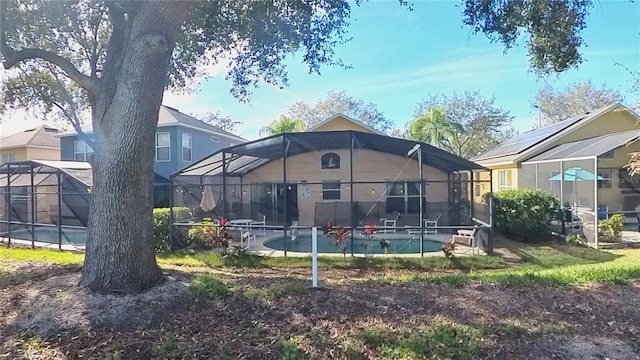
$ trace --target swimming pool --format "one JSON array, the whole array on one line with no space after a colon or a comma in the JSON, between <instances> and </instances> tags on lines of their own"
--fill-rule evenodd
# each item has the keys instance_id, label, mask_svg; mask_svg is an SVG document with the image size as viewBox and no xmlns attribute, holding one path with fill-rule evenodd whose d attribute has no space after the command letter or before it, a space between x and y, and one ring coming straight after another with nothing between
<instances>
[{"instance_id":1,"label":"swimming pool","mask_svg":"<svg viewBox=\"0 0 640 360\"><path fill-rule=\"evenodd\" d=\"M86 229L62 229L62 244L83 245L86 243ZM58 227L40 227L34 229L35 236L33 240L40 242L58 244L59 240L58 231ZM11 238L25 240L32 240L31 229L11 230ZM8 233L1 236L7 237Z\"/></svg>"},{"instance_id":2,"label":"swimming pool","mask_svg":"<svg viewBox=\"0 0 640 360\"><path fill-rule=\"evenodd\" d=\"M420 253L420 239L404 238L391 238L386 240L389 246L388 253L393 254L401 254ZM378 238L369 239L365 238L354 237L353 242L353 253L384 254L385 252L380 243L382 239ZM343 241L341 245L336 246L334 238L326 238L318 235L318 253L342 253L346 246L346 253L351 253L352 245L350 239ZM289 236L286 241L287 251L311 253L311 235L300 235L293 241ZM441 242L424 238L424 252L434 252L441 251L443 243ZM276 250L284 250L284 244L285 238L281 237L265 241L263 246Z\"/></svg>"}]
</instances>

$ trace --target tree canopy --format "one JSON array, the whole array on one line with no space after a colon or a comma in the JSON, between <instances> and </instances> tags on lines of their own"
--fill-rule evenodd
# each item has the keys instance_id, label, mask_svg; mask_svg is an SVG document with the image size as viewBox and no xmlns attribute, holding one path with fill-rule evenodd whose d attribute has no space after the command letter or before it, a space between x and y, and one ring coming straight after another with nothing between
<instances>
[{"instance_id":1,"label":"tree canopy","mask_svg":"<svg viewBox=\"0 0 640 360\"><path fill-rule=\"evenodd\" d=\"M272 121L268 126L262 127L259 131L260 136L270 136L284 133L301 132L305 130L305 126L303 122L299 119L295 119L284 116L282 116L277 120Z\"/></svg>"},{"instance_id":2,"label":"tree canopy","mask_svg":"<svg viewBox=\"0 0 640 360\"><path fill-rule=\"evenodd\" d=\"M600 89L594 87L590 80L580 83L574 83L561 90L554 90L553 86L547 85L539 89L534 101L531 106L540 111L540 120L536 126L547 126L578 115L624 100L621 94L617 91L611 90L603 85Z\"/></svg>"},{"instance_id":3,"label":"tree canopy","mask_svg":"<svg viewBox=\"0 0 640 360\"><path fill-rule=\"evenodd\" d=\"M329 91L325 97L312 104L308 102L300 101L290 105L287 111L287 116L292 118L301 119L307 129L339 113L346 115L382 132L389 132L393 125L391 120L387 119L374 103L368 103L363 100L347 95L345 91Z\"/></svg>"},{"instance_id":4,"label":"tree canopy","mask_svg":"<svg viewBox=\"0 0 640 360\"><path fill-rule=\"evenodd\" d=\"M237 130L237 126L242 123L241 122L232 118L229 116L222 115L220 111L215 113L209 112L203 117L200 119L205 122L215 126L223 130L233 133Z\"/></svg>"},{"instance_id":5,"label":"tree canopy","mask_svg":"<svg viewBox=\"0 0 640 360\"><path fill-rule=\"evenodd\" d=\"M515 131L511 124L513 117L509 115L509 111L494 106L495 98L484 98L478 91L467 91L461 94L455 93L450 96L443 94L429 96L418 104L414 118L407 126L407 137L414 140L426 142L460 156L469 159L474 157L494 147L501 142L514 135Z\"/></svg>"},{"instance_id":6,"label":"tree canopy","mask_svg":"<svg viewBox=\"0 0 640 360\"><path fill-rule=\"evenodd\" d=\"M581 32L586 26L585 20L592 5L592 0L525 0L515 1L493 0L464 0L464 23L472 27L476 33L480 32L485 33L493 42L498 41L502 43L506 51L512 47L521 36L523 32L528 35L527 43L531 69L539 75L559 73L578 66L583 60L580 48L583 44Z\"/></svg>"}]
</instances>

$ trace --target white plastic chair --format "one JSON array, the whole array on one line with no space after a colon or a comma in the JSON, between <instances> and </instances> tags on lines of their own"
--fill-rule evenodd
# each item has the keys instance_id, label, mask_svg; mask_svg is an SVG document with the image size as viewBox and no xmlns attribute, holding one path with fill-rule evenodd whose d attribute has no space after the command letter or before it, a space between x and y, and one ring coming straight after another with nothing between
<instances>
[{"instance_id":1,"label":"white plastic chair","mask_svg":"<svg viewBox=\"0 0 640 360\"><path fill-rule=\"evenodd\" d=\"M252 232L248 231L246 232L242 232L241 235L241 245L247 247L245 248L250 249L251 245L251 240L256 241L256 235L251 233ZM246 241L246 245L245 244Z\"/></svg>"},{"instance_id":2,"label":"white plastic chair","mask_svg":"<svg viewBox=\"0 0 640 360\"><path fill-rule=\"evenodd\" d=\"M424 220L425 234L438 234L438 230L436 228L438 224L438 222L442 214L443 213L438 213L438 215L435 220L426 219Z\"/></svg>"},{"instance_id":3,"label":"white plastic chair","mask_svg":"<svg viewBox=\"0 0 640 360\"><path fill-rule=\"evenodd\" d=\"M396 233L396 229L395 228L397 225L397 220L399 219L400 213L395 211L396 215L394 219L385 219L383 224L385 228L388 227L392 227L395 229L384 229L384 232L391 231L392 233Z\"/></svg>"}]
</instances>

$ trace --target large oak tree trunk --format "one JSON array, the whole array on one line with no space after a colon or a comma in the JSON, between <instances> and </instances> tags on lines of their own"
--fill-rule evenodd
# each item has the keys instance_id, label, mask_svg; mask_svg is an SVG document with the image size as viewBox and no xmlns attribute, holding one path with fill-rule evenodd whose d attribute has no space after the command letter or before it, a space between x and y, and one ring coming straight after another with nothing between
<instances>
[{"instance_id":1,"label":"large oak tree trunk","mask_svg":"<svg viewBox=\"0 0 640 360\"><path fill-rule=\"evenodd\" d=\"M166 5L141 3L129 28L116 35L120 29L114 29L114 35L123 38L112 40L110 64L106 67L101 90L94 100L93 113L93 127L97 138L92 162L93 174L93 184L88 226L86 254L81 283L91 289L97 291L138 292L157 284L164 276L155 259L152 210L153 206L152 189L156 128L174 40L170 31L178 31L180 15L174 12L177 2Z\"/></svg>"}]
</instances>

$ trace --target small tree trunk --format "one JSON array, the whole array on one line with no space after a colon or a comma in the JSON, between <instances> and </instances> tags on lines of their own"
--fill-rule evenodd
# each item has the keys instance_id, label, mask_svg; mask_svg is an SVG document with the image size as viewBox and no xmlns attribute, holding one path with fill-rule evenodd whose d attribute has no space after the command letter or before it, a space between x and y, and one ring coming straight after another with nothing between
<instances>
[{"instance_id":1,"label":"small tree trunk","mask_svg":"<svg viewBox=\"0 0 640 360\"><path fill-rule=\"evenodd\" d=\"M94 291L138 292L157 284L162 278L162 272L156 262L153 236L152 197L152 185L156 127L173 46L170 29L177 31L180 22L177 10L171 7L183 6L178 3L140 3L128 37L123 39L122 56L113 57L105 67L110 73L105 74L102 92L96 99L93 109L93 127L97 138L92 162L93 176L92 198L89 213L86 254L81 283Z\"/></svg>"}]
</instances>

